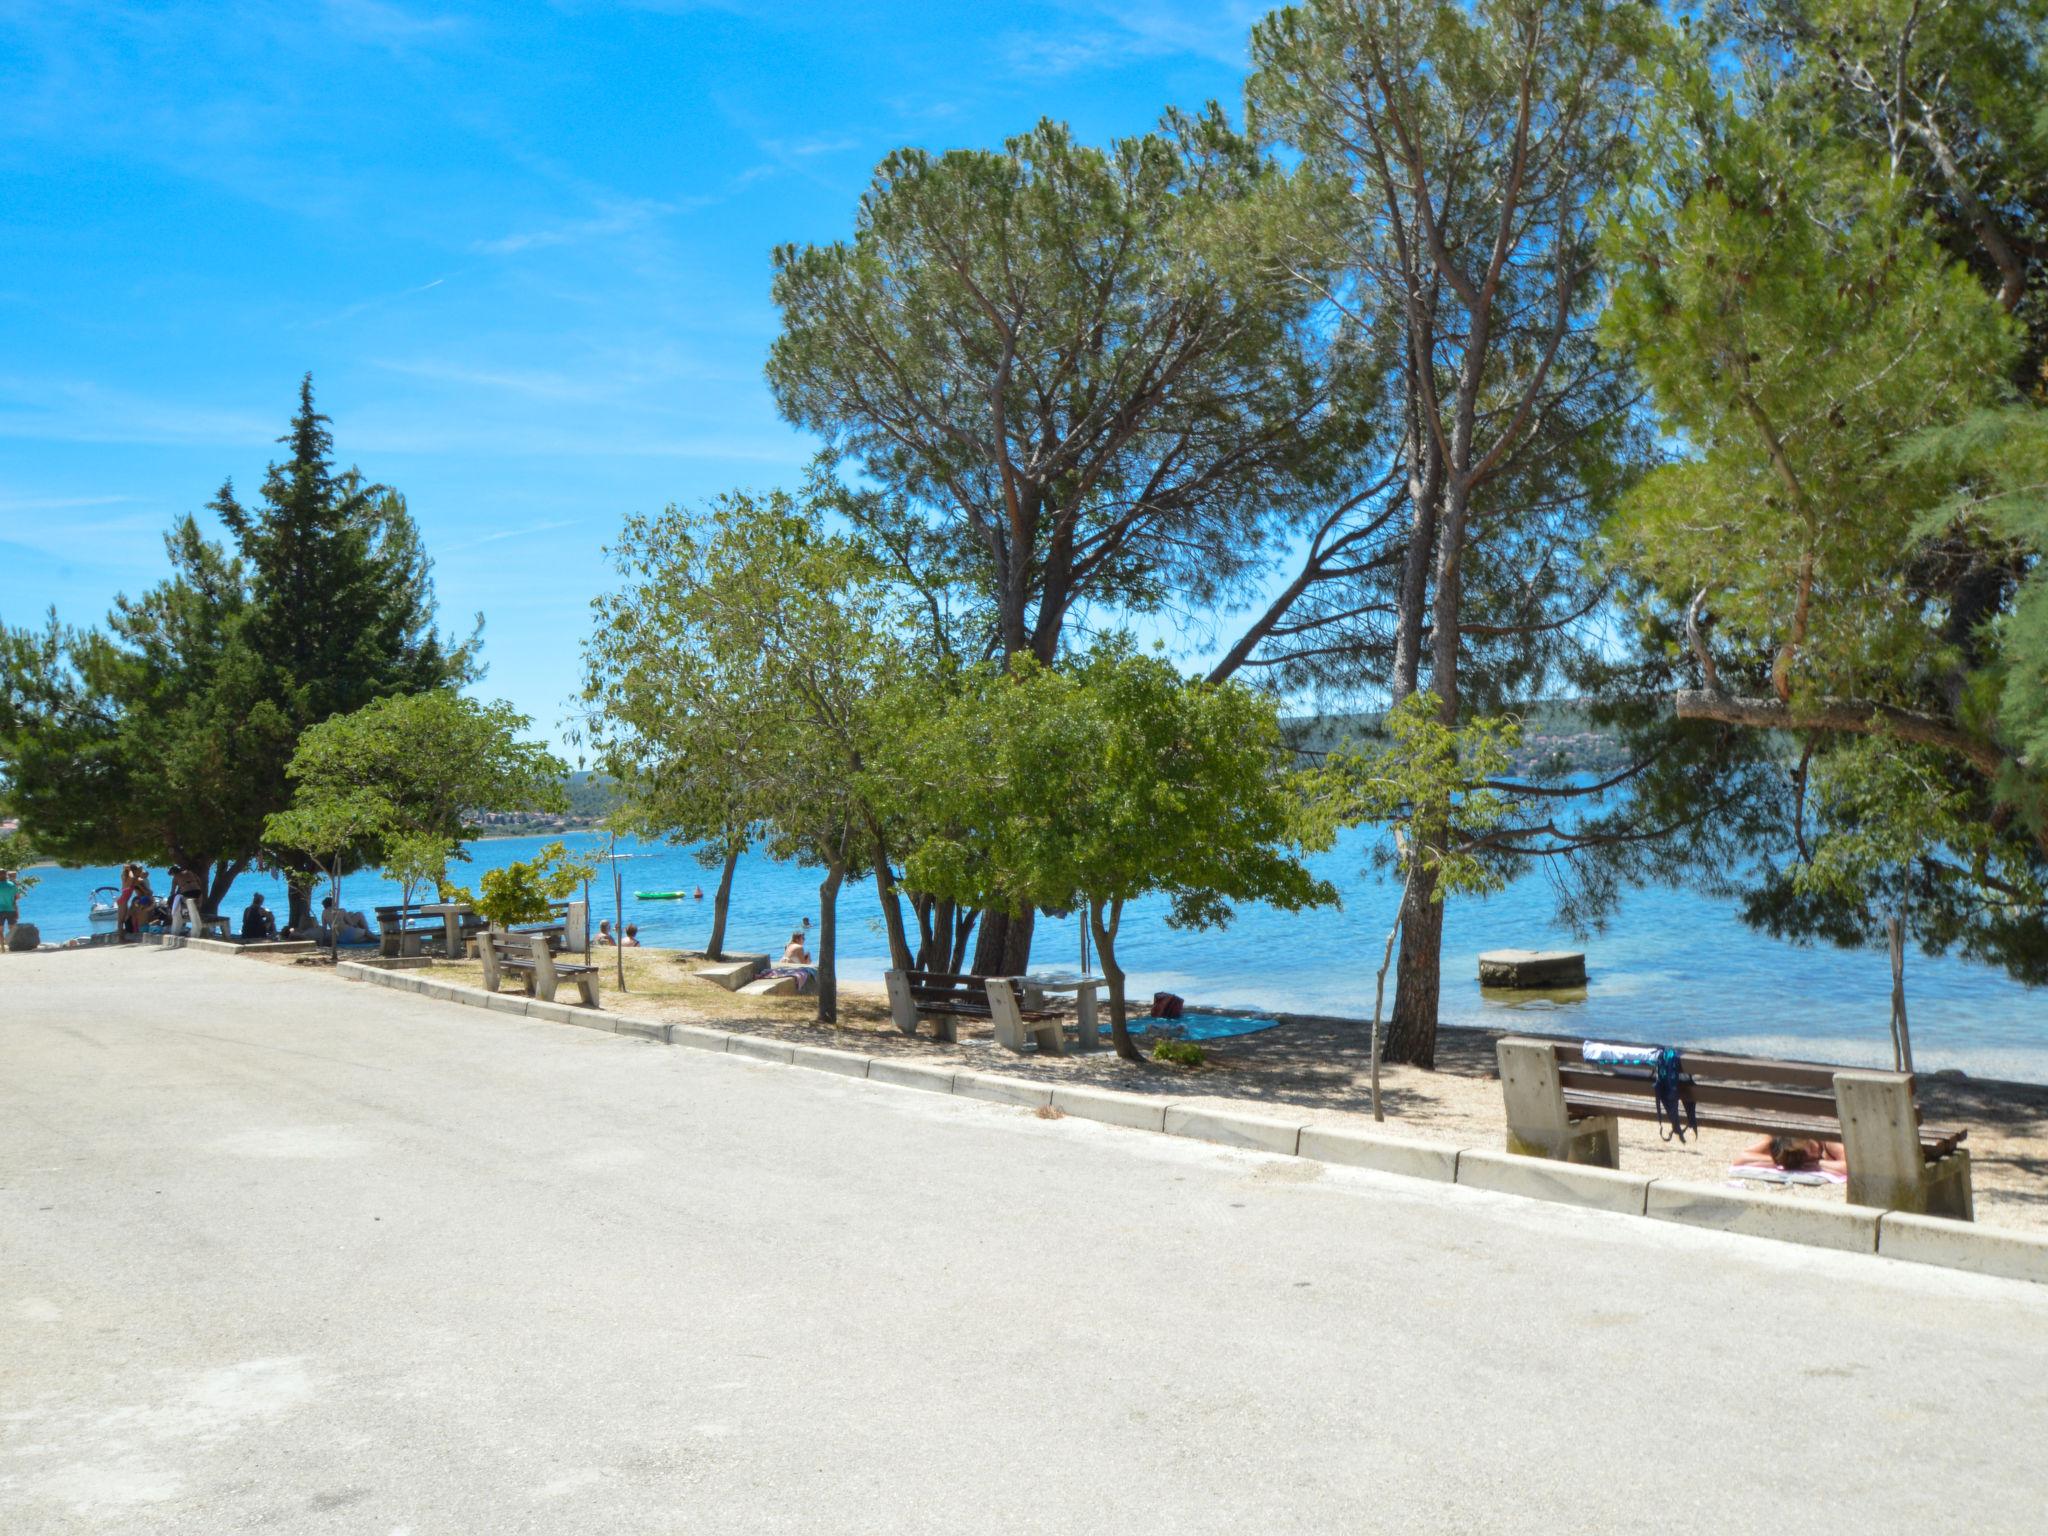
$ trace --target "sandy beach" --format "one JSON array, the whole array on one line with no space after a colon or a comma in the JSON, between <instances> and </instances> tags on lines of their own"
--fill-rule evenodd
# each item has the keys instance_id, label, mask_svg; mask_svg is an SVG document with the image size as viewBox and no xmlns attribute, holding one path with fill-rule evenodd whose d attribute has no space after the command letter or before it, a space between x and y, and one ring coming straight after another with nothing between
<instances>
[{"instance_id":1,"label":"sandy beach","mask_svg":"<svg viewBox=\"0 0 2048 1536\"><path fill-rule=\"evenodd\" d=\"M911 1055L1042 1079L1097 1083L1118 1089L1247 1107L1284 1105L1330 1124L1370 1124L1368 1026L1356 1020L1281 1013L1279 1028L1203 1044L1206 1060L1200 1068L1128 1063L1109 1050L1054 1059L1015 1055L996 1046L987 1028L963 1024L958 1044L905 1036L893 1027L880 986L842 983L840 1024L820 1027L812 1000L739 997L690 975L691 960L680 950L639 949L626 951L627 992L619 993L613 978L616 952L603 951L605 1008L662 1021L703 1023L814 1044L853 1046L869 1054ZM1927 1121L1967 1126L1978 1218L1985 1223L2048 1230L2048 1086L1942 1073L1921 1078L1920 1099ZM1494 1043L1505 1031L1447 1027L1440 1035L1437 1070L1383 1067L1382 1094L1387 1130L1466 1146L1498 1144L1505 1138L1501 1098L1494 1065ZM1752 1137L1742 1132L1707 1130L1681 1144L1663 1141L1652 1123L1622 1121L1622 1167L1634 1171L1713 1182L1728 1179L1730 1161ZM1741 1182L1784 1199L1842 1200L1841 1188L1777 1187ZM481 985L480 964L434 965L453 982Z\"/></svg>"}]
</instances>

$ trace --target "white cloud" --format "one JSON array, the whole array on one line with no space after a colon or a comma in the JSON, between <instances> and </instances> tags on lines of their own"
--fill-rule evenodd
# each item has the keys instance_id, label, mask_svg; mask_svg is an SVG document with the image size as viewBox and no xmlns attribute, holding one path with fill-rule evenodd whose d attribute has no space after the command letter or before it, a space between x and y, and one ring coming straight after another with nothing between
<instances>
[{"instance_id":1,"label":"white cloud","mask_svg":"<svg viewBox=\"0 0 2048 1536\"><path fill-rule=\"evenodd\" d=\"M1252 27L1270 7L1241 0L1190 10L1163 0L1071 0L1068 11L1087 20L1085 24L1050 31L1016 32L1005 38L1004 55L1011 68L1026 75L1057 76L1117 65L1134 59L1191 56L1243 70L1247 62L1247 40Z\"/></svg>"}]
</instances>

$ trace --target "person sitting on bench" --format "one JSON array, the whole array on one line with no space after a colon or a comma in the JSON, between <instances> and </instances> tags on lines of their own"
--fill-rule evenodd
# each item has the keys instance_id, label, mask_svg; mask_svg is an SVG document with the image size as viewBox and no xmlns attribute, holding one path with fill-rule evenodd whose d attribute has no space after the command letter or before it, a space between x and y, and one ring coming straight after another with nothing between
<instances>
[{"instance_id":1,"label":"person sitting on bench","mask_svg":"<svg viewBox=\"0 0 2048 1536\"><path fill-rule=\"evenodd\" d=\"M1734 1159L1735 1167L1774 1167L1787 1172L1817 1171L1843 1178L1847 1176L1846 1154L1842 1142L1784 1135L1769 1135L1760 1138Z\"/></svg>"},{"instance_id":2,"label":"person sitting on bench","mask_svg":"<svg viewBox=\"0 0 2048 1536\"><path fill-rule=\"evenodd\" d=\"M808 966L812 964L812 959L805 947L803 934L799 931L793 933L780 962L783 966Z\"/></svg>"},{"instance_id":3,"label":"person sitting on bench","mask_svg":"<svg viewBox=\"0 0 2048 1536\"><path fill-rule=\"evenodd\" d=\"M258 892L253 894L241 917L240 935L243 942L264 942L276 940L276 926L274 914L267 908L263 895Z\"/></svg>"}]
</instances>

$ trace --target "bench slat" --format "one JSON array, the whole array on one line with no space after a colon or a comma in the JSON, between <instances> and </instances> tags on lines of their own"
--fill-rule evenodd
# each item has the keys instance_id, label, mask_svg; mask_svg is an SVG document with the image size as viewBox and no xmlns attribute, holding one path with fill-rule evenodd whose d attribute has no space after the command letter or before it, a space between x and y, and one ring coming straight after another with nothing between
<instances>
[{"instance_id":1,"label":"bench slat","mask_svg":"<svg viewBox=\"0 0 2048 1536\"><path fill-rule=\"evenodd\" d=\"M1830 1119L1835 1118L1835 1094L1785 1089L1764 1088L1701 1080L1688 1058L1683 1059L1681 1069L1694 1077L1691 1089L1697 1105L1711 1104ZM1639 1075L1630 1072L1560 1066L1558 1078L1567 1091L1582 1091L1654 1098L1654 1081L1646 1071Z\"/></svg>"},{"instance_id":2,"label":"bench slat","mask_svg":"<svg viewBox=\"0 0 2048 1536\"><path fill-rule=\"evenodd\" d=\"M1701 1105L1697 1116L1700 1127L1755 1131L1761 1134L1800 1136L1826 1140L1841 1140L1841 1125L1836 1117L1742 1111ZM1605 1114L1651 1122L1657 1118L1654 1101L1622 1095L1566 1090L1565 1102L1574 1119ZM1967 1128L1922 1126L1919 1140L1930 1157L1945 1156L1967 1137Z\"/></svg>"}]
</instances>

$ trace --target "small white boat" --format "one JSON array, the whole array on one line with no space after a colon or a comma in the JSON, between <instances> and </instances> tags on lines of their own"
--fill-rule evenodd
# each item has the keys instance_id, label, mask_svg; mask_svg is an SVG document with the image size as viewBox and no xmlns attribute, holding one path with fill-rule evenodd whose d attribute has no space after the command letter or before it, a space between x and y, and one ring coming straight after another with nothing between
<instances>
[{"instance_id":1,"label":"small white boat","mask_svg":"<svg viewBox=\"0 0 2048 1536\"><path fill-rule=\"evenodd\" d=\"M114 886L104 886L94 889L89 910L89 921L94 928L113 928L119 921L118 897L120 888Z\"/></svg>"}]
</instances>

